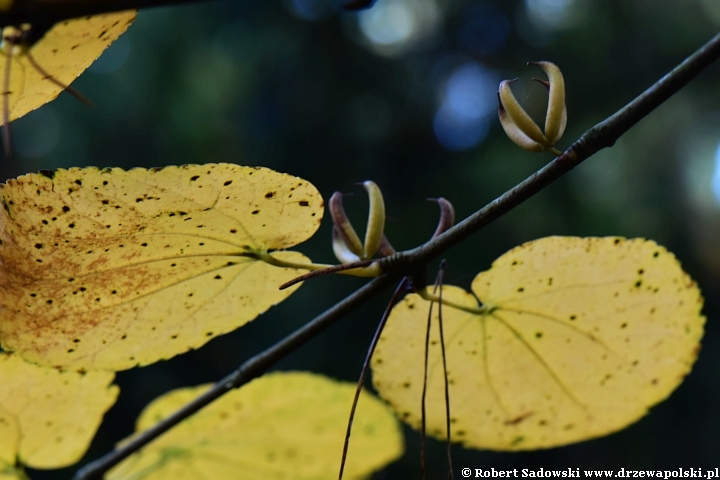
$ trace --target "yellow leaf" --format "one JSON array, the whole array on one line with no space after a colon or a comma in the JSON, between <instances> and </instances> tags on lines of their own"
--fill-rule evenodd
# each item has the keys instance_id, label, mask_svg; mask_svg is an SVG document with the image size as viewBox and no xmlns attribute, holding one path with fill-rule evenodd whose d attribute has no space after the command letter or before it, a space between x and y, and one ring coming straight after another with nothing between
<instances>
[{"instance_id":1,"label":"yellow leaf","mask_svg":"<svg viewBox=\"0 0 720 480\"><path fill-rule=\"evenodd\" d=\"M127 480L196 479L200 478L258 480L279 478L299 480L333 480L337 478L348 416L356 385L338 382L316 374L301 372L274 372L255 380L240 389L228 393L126 460L108 474L108 479ZM403 443L399 425L385 404L363 390L354 422L345 479L363 478L402 455ZM207 390L208 385L175 390L153 401L143 412L137 422L137 431L148 428Z\"/></svg>"},{"instance_id":2,"label":"yellow leaf","mask_svg":"<svg viewBox=\"0 0 720 480\"><path fill-rule=\"evenodd\" d=\"M645 415L650 407L665 399L680 383L696 359L703 331L702 298L699 289L672 254L648 239L551 237L529 242L506 253L494 262L491 269L478 275L471 286L474 294L490 308L484 316L444 306L443 313L448 360L453 440L470 447L498 450L525 450L557 446L601 436L620 430ZM424 352L424 325L429 304L413 293L403 300L392 312L372 361L375 387L410 424L418 429ZM441 439L445 434L443 375L436 323L431 338L428 407L428 431ZM444 287L443 297L472 308L479 307L474 296L457 287Z\"/></svg>"},{"instance_id":3,"label":"yellow leaf","mask_svg":"<svg viewBox=\"0 0 720 480\"><path fill-rule=\"evenodd\" d=\"M18 459L21 464L35 468L59 468L76 463L86 451L106 411L115 403L119 390L117 386L110 385L114 377L113 372L93 371L84 373L62 372L52 368L41 367L27 363L13 354L1 353L0 358L0 456L0 463L12 467Z\"/></svg>"},{"instance_id":4,"label":"yellow leaf","mask_svg":"<svg viewBox=\"0 0 720 480\"><path fill-rule=\"evenodd\" d=\"M22 469L17 467L0 462L0 480L29 480L29 478Z\"/></svg>"},{"instance_id":5,"label":"yellow leaf","mask_svg":"<svg viewBox=\"0 0 720 480\"><path fill-rule=\"evenodd\" d=\"M294 289L278 290L278 286L298 275L298 270L276 267L254 259L254 253L289 247L308 239L318 227L323 213L323 199L312 185L301 179L262 168L215 164L124 171L120 169L76 168L23 176L9 181L0 190L0 289L0 342L5 350L11 350L38 364L71 368L119 370L149 364L201 346L215 336L232 331L287 297ZM309 262L302 254L282 251L272 256L299 263Z\"/></svg>"},{"instance_id":6,"label":"yellow leaf","mask_svg":"<svg viewBox=\"0 0 720 480\"><path fill-rule=\"evenodd\" d=\"M44 72L32 65L25 50L21 47L9 48L6 41L0 59L0 79L5 79L6 55L12 54L8 100L10 121L20 117L42 105L56 98L63 88L49 79L46 74L51 75L59 84L69 85L114 41L124 32L137 15L135 10L98 15L67 20L57 23L39 40L28 49L31 57ZM6 27L3 31L3 38L13 31L18 32L14 27ZM0 117L0 125L4 121Z\"/></svg>"}]
</instances>

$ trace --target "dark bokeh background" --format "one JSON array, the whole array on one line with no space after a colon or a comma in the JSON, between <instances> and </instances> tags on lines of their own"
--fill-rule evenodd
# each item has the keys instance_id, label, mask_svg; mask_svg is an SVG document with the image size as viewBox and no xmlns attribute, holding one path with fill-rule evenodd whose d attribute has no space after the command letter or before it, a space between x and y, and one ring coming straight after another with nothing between
<instances>
[{"instance_id":1,"label":"dark bokeh background","mask_svg":"<svg viewBox=\"0 0 720 480\"><path fill-rule=\"evenodd\" d=\"M525 62L550 59L562 68L567 85L569 124L561 149L638 94L720 29L720 4L715 0L660 2L649 0L379 0L372 10L359 14L339 13L333 0L244 0L141 11L136 22L74 86L95 101L96 109L88 109L67 95L13 123L17 156L0 164L0 177L7 178L38 169L89 165L126 167L215 162L266 166L311 180L327 199L335 190L359 192L345 204L358 225L365 221L366 198L353 183L371 178L383 188L389 218L386 232L397 248L410 248L424 242L434 229L438 208L424 199L441 195L453 201L460 219L484 205L547 162L551 156L524 152L506 139L496 119L496 87L500 79L521 76L513 91L537 118L542 118L547 98L543 88L529 80L539 72ZM653 238L673 251L704 291L708 321L703 350L692 373L670 398L653 409L648 416L620 433L567 447L527 453L506 454L455 449L457 476L460 468L635 468L720 467L720 170L720 68L717 64L625 135L612 149L605 150L499 221L448 253L448 282L465 286L497 256L522 242L549 235L616 235ZM84 462L98 456L131 431L135 416L150 400L172 388L216 380L364 283L347 277L326 277L308 283L290 299L239 331L214 340L200 350L148 367L117 374L122 397L109 413ZM279 363L277 369L308 369L348 381L356 380L364 354L388 294L365 306ZM402 461L375 475L377 479L418 478L418 435L406 429L407 452ZM327 225L300 249L318 262L333 262ZM428 461L432 478L443 478L443 445L433 441ZM69 478L74 469L32 474L36 479Z\"/></svg>"}]
</instances>

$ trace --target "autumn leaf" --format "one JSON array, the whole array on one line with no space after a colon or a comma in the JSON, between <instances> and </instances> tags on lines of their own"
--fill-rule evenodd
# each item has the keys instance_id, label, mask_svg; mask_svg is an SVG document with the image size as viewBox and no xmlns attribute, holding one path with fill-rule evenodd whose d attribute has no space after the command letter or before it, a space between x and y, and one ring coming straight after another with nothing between
<instances>
[{"instance_id":1,"label":"autumn leaf","mask_svg":"<svg viewBox=\"0 0 720 480\"><path fill-rule=\"evenodd\" d=\"M690 370L698 353L703 332L702 297L694 281L681 268L674 256L656 243L643 239L551 237L527 243L508 252L494 262L491 269L478 275L472 283L472 294L451 286L443 288L443 297L471 311L443 307L443 317L447 354L453 440L470 447L498 450L527 450L557 446L601 436L620 430L645 415L649 408L666 398ZM374 385L407 423L418 429L420 422L419 405L423 376L425 320L429 303L412 293L393 310L372 361ZM429 433L443 439L445 435L444 382L437 324L431 337L427 419Z\"/></svg>"},{"instance_id":2,"label":"autumn leaf","mask_svg":"<svg viewBox=\"0 0 720 480\"><path fill-rule=\"evenodd\" d=\"M216 164L125 171L120 169L77 168L26 175L10 181L0 189L0 261L0 339L1 346L39 364L71 368L119 370L149 364L201 346L214 337L232 331L287 297L294 289L279 291L278 286L298 275L298 270L273 266L256 259L257 255L290 247L312 236L323 215L323 199L312 185L301 179L263 168ZM309 263L302 254L278 250L272 257L292 262Z\"/></svg>"},{"instance_id":3,"label":"autumn leaf","mask_svg":"<svg viewBox=\"0 0 720 480\"><path fill-rule=\"evenodd\" d=\"M75 464L86 451L106 411L115 403L119 390L117 386L111 384L115 375L111 372L93 371L84 373L66 372L30 364L12 354L0 353L0 381L2 385L0 392L0 469L11 475L18 475L14 470L16 463L39 469L59 468Z\"/></svg>"},{"instance_id":4,"label":"autumn leaf","mask_svg":"<svg viewBox=\"0 0 720 480\"><path fill-rule=\"evenodd\" d=\"M5 79L7 64L6 59L8 54L12 55L8 93L9 121L20 117L42 105L55 99L63 89L62 85L69 85L100 56L103 51L125 31L135 18L136 10L121 12L90 16L67 20L57 23L36 42L28 48L21 45L13 46L10 42L4 41L2 51L3 57L0 61L0 79ZM5 27L2 38L18 34L19 30L14 27ZM0 117L0 125L4 121Z\"/></svg>"},{"instance_id":5,"label":"autumn leaf","mask_svg":"<svg viewBox=\"0 0 720 480\"><path fill-rule=\"evenodd\" d=\"M274 372L257 379L238 390L231 391L126 460L108 474L108 480L151 480L197 478L259 480L274 478L318 480L337 478L350 406L356 388L353 384L335 381L320 375L304 372ZM403 453L403 443L400 428L392 413L382 401L363 390L355 420L345 478L363 478L398 458ZM153 425L204 392L209 385L175 390L154 400L143 412L137 422L137 432Z\"/></svg>"}]
</instances>

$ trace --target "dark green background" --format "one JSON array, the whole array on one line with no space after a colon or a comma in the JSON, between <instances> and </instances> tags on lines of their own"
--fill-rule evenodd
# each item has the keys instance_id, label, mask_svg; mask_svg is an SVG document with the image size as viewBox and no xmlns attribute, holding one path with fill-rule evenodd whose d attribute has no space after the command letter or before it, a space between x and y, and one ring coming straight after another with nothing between
<instances>
[{"instance_id":1,"label":"dark green background","mask_svg":"<svg viewBox=\"0 0 720 480\"><path fill-rule=\"evenodd\" d=\"M443 147L433 129L433 119L458 71L487 74L459 100L461 109L494 97L497 80L522 76L513 88L537 119L542 117L546 93L529 78L542 75L526 61L551 60L562 68L567 86L568 130L558 145L561 149L641 92L709 38L720 28L720 8L714 0L659 2L649 0L397 1L396 5L436 5L436 20L419 28L419 41L392 55L377 53L363 35L355 14L339 13L321 0L306 2L243 0L143 11L121 42L110 48L99 64L72 84L96 103L90 110L67 95L12 124L18 155L0 163L0 177L8 178L40 169L88 165L125 167L218 162L265 166L309 179L327 199L333 191L358 192L345 203L358 228L365 220L367 199L354 183L372 178L384 190L388 215L387 235L400 250L417 246L432 235L438 208L424 199L443 195L454 203L459 219L467 216L539 168L552 157L521 151L505 137L493 113L468 130L489 128L485 139L458 152ZM720 200L712 196L711 182L720 135L720 66L715 66L622 137L613 148L603 151L499 221L448 253L447 282L465 286L497 256L522 242L549 235L649 237L671 249L702 288L706 301L707 331L698 363L679 389L635 425L608 437L562 448L516 454L454 450L457 479L461 467L651 469L720 467L720 328ZM118 373L121 398L109 412L84 462L96 457L132 431L133 420L148 401L172 388L215 381L363 284L362 280L337 276L310 281L290 299L242 329L212 341L201 349L145 368ZM275 368L310 370L353 382L389 292L365 306L279 363ZM418 478L418 435L406 428L407 452L400 462L375 475L377 479ZM318 262L333 262L327 221L315 237L298 248ZM432 441L430 478L442 478L445 467L443 445ZM301 18L293 4L315 5L317 19ZM33 478L68 478L74 469L59 472L32 473ZM555 25L544 24L532 8L548 13ZM112 73L98 73L118 63L122 65Z\"/></svg>"}]
</instances>

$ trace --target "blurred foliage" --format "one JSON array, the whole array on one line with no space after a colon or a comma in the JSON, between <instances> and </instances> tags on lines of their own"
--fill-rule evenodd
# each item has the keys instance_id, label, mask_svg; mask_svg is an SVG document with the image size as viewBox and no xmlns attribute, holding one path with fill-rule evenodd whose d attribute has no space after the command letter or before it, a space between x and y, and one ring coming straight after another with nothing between
<instances>
[{"instance_id":1,"label":"blurred foliage","mask_svg":"<svg viewBox=\"0 0 720 480\"><path fill-rule=\"evenodd\" d=\"M714 0L671 2L607 0L378 0L372 10L359 14L341 13L331 0L287 0L226 2L141 11L136 22L74 86L93 100L97 108L91 110L67 95L12 124L18 156L0 164L3 179L43 168L95 165L123 167L215 162L262 165L308 179L328 198L334 190L361 193L344 201L351 218L364 219L365 197L354 183L372 178L383 189L388 216L387 235L398 249L414 247L429 238L437 219L437 207L424 199L443 195L454 203L459 219L484 205L547 162L551 156L524 152L505 137L495 117L497 82L520 76L512 89L534 118L542 120L547 93L529 79L538 73L524 63L544 59L560 65L566 81L569 124L559 149L636 96L714 34L720 26L720 8ZM496 223L448 253L447 282L467 287L475 272L486 269L495 257L525 241L549 235L616 235L651 238L673 251L702 289L706 300L707 332L698 363L679 390L638 423L612 436L562 448L510 454L455 450L456 467L489 468L640 468L715 467L720 444L720 327L720 167L716 158L720 139L720 66L715 65L617 142ZM132 431L132 420L150 400L173 388L213 381L357 288L363 280L330 276L310 281L291 299L241 330L173 360L117 375L123 392L84 460L95 458ZM313 370L344 380L356 379L369 341L389 293L362 308L278 364L277 368ZM374 478L416 478L419 464L418 435L410 432L406 457ZM328 224L300 249L316 261L332 261ZM429 455L430 479L444 473L444 446L433 442ZM32 473L33 478L66 478L69 471Z\"/></svg>"}]
</instances>

